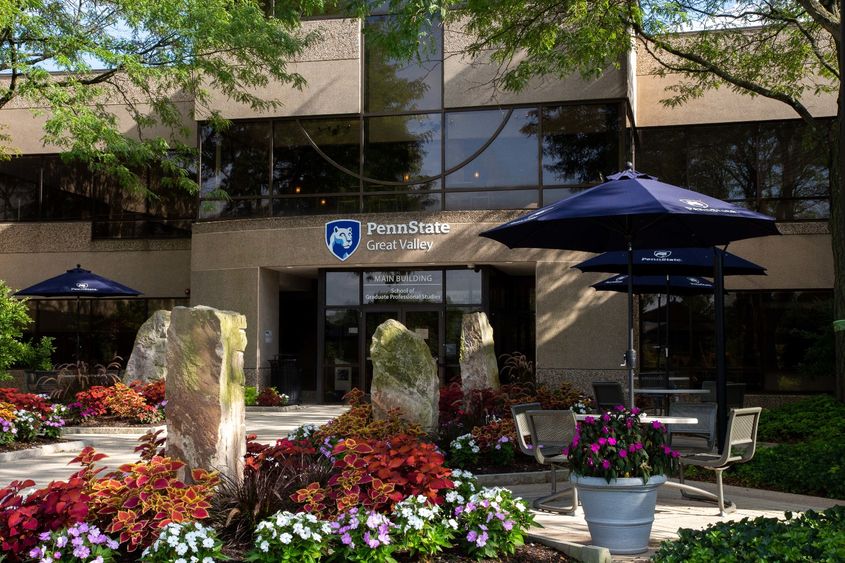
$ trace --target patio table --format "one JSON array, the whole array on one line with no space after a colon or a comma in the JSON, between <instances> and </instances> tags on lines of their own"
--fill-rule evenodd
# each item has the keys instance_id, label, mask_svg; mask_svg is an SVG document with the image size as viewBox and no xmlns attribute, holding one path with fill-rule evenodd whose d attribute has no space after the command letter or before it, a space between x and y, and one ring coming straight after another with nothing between
<instances>
[{"instance_id":1,"label":"patio table","mask_svg":"<svg viewBox=\"0 0 845 563\"><path fill-rule=\"evenodd\" d=\"M674 388L634 388L634 395L649 395L662 396L664 404L663 412L668 412L669 408L669 403L672 396L689 395L708 395L712 392L708 389Z\"/></svg>"},{"instance_id":2,"label":"patio table","mask_svg":"<svg viewBox=\"0 0 845 563\"><path fill-rule=\"evenodd\" d=\"M663 416L653 416L645 415L640 417L640 423L650 423L657 420L663 424L697 424L699 420L695 417ZM586 413L584 414L576 414L575 416L577 421L583 421L588 416L596 418L602 415L594 413L592 414Z\"/></svg>"}]
</instances>

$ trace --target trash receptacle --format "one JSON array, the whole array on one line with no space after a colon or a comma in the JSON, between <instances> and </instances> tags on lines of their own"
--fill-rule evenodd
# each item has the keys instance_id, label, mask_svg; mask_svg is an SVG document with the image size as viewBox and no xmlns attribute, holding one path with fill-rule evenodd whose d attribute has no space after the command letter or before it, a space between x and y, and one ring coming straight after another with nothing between
<instances>
[{"instance_id":1,"label":"trash receptacle","mask_svg":"<svg viewBox=\"0 0 845 563\"><path fill-rule=\"evenodd\" d=\"M295 355L281 354L269 360L271 385L289 397L289 404L299 404L300 398L301 384L299 371L297 365L297 359Z\"/></svg>"}]
</instances>

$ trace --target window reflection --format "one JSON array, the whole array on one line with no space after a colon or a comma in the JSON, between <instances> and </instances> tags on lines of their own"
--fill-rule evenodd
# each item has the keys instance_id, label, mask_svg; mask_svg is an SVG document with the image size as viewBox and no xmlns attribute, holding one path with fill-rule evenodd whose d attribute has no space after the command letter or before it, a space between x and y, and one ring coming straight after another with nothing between
<instances>
[{"instance_id":1,"label":"window reflection","mask_svg":"<svg viewBox=\"0 0 845 563\"><path fill-rule=\"evenodd\" d=\"M447 303L452 304L481 304L482 280L481 270L477 271L468 269L466 270L446 270L446 289Z\"/></svg>"},{"instance_id":2,"label":"window reflection","mask_svg":"<svg viewBox=\"0 0 845 563\"><path fill-rule=\"evenodd\" d=\"M441 132L441 114L422 114L422 115L369 118L365 120L364 177L380 180L407 183L439 175L441 168L440 140ZM440 186L437 179L428 183L430 187Z\"/></svg>"},{"instance_id":3,"label":"window reflection","mask_svg":"<svg viewBox=\"0 0 845 563\"><path fill-rule=\"evenodd\" d=\"M364 197L364 212L396 212L419 211L438 211L441 207L441 197L440 193L404 193L400 194L389 194Z\"/></svg>"},{"instance_id":4,"label":"window reflection","mask_svg":"<svg viewBox=\"0 0 845 563\"><path fill-rule=\"evenodd\" d=\"M355 174L359 173L359 151L360 119L346 119L303 120L300 127L296 120L277 121L274 125L273 154L273 179L274 195L287 195L358 191L359 179L337 168L325 160L306 139L303 129L326 156L334 162Z\"/></svg>"},{"instance_id":5,"label":"window reflection","mask_svg":"<svg viewBox=\"0 0 845 563\"><path fill-rule=\"evenodd\" d=\"M272 214L277 216L307 215L337 213L356 213L360 211L359 196L340 197L329 195L321 196L309 197L275 198L272 203Z\"/></svg>"},{"instance_id":6,"label":"window reflection","mask_svg":"<svg viewBox=\"0 0 845 563\"><path fill-rule=\"evenodd\" d=\"M446 177L446 189L469 188L487 188L537 186L539 181L538 152L536 125L537 109L518 108L513 110L510 119L493 142L476 158L461 168ZM456 152L470 156L472 147L481 145L489 139L489 135L473 134L472 127L488 117L496 127L501 122L494 112L481 112L485 115L471 115L472 111L462 115L449 114L450 127L447 131L449 138L447 153L449 159L452 148L456 146ZM480 128L480 133L489 128L489 126Z\"/></svg>"},{"instance_id":7,"label":"window reflection","mask_svg":"<svg viewBox=\"0 0 845 563\"><path fill-rule=\"evenodd\" d=\"M365 111L369 113L392 113L408 111L420 111L439 110L442 106L442 26L432 25L428 36L421 40L417 59L411 62L398 61L390 57L371 41L365 41ZM367 19L366 26L378 28L390 25L390 16L378 16Z\"/></svg>"},{"instance_id":8,"label":"window reflection","mask_svg":"<svg viewBox=\"0 0 845 563\"><path fill-rule=\"evenodd\" d=\"M446 210L493 209L509 209L532 208L537 207L539 203L539 190L516 190L510 191L462 192L446 192Z\"/></svg>"},{"instance_id":9,"label":"window reflection","mask_svg":"<svg viewBox=\"0 0 845 563\"><path fill-rule=\"evenodd\" d=\"M326 306L339 306L356 305L360 304L359 285L360 274L357 272L326 272Z\"/></svg>"},{"instance_id":10,"label":"window reflection","mask_svg":"<svg viewBox=\"0 0 845 563\"><path fill-rule=\"evenodd\" d=\"M559 185L572 185L601 182L605 174L619 168L619 123L617 107L612 105L570 105L568 106L544 107L542 115L543 143L543 153L542 162L544 186Z\"/></svg>"},{"instance_id":11,"label":"window reflection","mask_svg":"<svg viewBox=\"0 0 845 563\"><path fill-rule=\"evenodd\" d=\"M202 168L200 192L204 196L214 196L224 192L230 197L240 197L269 195L269 181L271 121L262 122L233 122L224 133L217 133L207 126L202 130L202 153L201 158Z\"/></svg>"}]
</instances>

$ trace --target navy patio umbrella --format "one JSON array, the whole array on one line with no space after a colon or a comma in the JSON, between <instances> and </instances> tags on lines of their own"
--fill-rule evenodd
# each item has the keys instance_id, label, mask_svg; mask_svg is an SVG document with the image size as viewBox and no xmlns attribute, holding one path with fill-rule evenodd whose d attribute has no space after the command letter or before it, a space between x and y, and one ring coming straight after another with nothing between
<instances>
[{"instance_id":1,"label":"navy patio umbrella","mask_svg":"<svg viewBox=\"0 0 845 563\"><path fill-rule=\"evenodd\" d=\"M21 290L15 293L16 296L65 297L73 297L77 298L76 307L76 349L77 361L79 361L80 347L80 298L87 298L124 297L141 295L141 292L110 279L100 276L82 268L78 263L76 268L68 270L63 274L53 277Z\"/></svg>"},{"instance_id":2,"label":"navy patio umbrella","mask_svg":"<svg viewBox=\"0 0 845 563\"><path fill-rule=\"evenodd\" d=\"M633 252L633 272L635 276L646 275L687 275L691 276L712 275L714 268L714 253L712 248L659 248L655 249L638 249ZM601 272L622 274L627 272L627 251L613 251L603 253L573 266L583 272ZM765 268L729 252L724 252L723 275L766 275Z\"/></svg>"},{"instance_id":3,"label":"navy patio umbrella","mask_svg":"<svg viewBox=\"0 0 845 563\"><path fill-rule=\"evenodd\" d=\"M774 218L695 192L660 182L655 177L630 169L609 176L606 182L482 233L482 236L501 242L511 248L540 248L602 252L617 250L627 251L627 273L633 273L633 249L658 248L668 244L674 247L713 247L744 239L779 234ZM628 278L628 343L624 365L628 368L629 404L633 406L633 385L636 357L633 347L633 278ZM717 382L717 395L720 411L720 437L727 420L723 346L724 330L715 339L723 345L717 352ZM718 312L723 295L721 251L717 249L713 272L716 279L716 307Z\"/></svg>"}]
</instances>

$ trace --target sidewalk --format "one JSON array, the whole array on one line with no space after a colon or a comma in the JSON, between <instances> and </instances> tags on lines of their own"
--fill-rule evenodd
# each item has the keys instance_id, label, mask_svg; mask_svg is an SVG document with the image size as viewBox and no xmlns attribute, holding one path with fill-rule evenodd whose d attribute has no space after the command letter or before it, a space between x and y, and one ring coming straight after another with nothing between
<instances>
[{"instance_id":1,"label":"sidewalk","mask_svg":"<svg viewBox=\"0 0 845 563\"><path fill-rule=\"evenodd\" d=\"M299 410L283 412L247 412L246 425L247 434L257 434L258 442L271 443L303 424L311 424L320 425L341 413L346 407L339 405L308 405ZM4 486L13 480L33 479L38 487L47 485L50 481L67 479L79 467L67 465L77 453L56 453L37 458L9 461L0 463L0 486ZM137 461L138 457L133 450L138 444L138 439L144 432L130 434L75 434L66 438L76 440L82 440L109 456L100 462L108 467L116 467L125 463Z\"/></svg>"}]
</instances>

